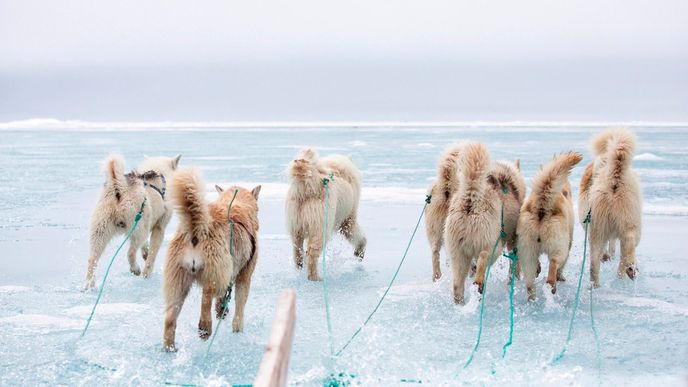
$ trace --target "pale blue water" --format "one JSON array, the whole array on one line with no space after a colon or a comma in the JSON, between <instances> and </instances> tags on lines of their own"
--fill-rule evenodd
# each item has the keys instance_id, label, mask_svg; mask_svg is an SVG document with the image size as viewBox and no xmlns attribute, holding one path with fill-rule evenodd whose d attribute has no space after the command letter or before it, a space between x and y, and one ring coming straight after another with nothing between
<instances>
[{"instance_id":1,"label":"pale blue water","mask_svg":"<svg viewBox=\"0 0 688 387\"><path fill-rule=\"evenodd\" d=\"M434 177L436 160L446 144L463 139L485 141L494 159L520 159L527 181L541 163L562 150L579 150L590 160L587 143L600 128L585 127L572 129L456 127L430 128L255 129L84 131L78 130L0 131L0 350L0 385L76 384L158 385L168 380L183 383L250 383L255 375L269 330L279 289L293 286L298 294L298 320L289 380L294 384L317 385L329 371L321 283L308 283L292 266L280 194L286 181L283 170L301 146L313 145L322 153L350 153L363 172L365 188L377 187L376 196L364 191L360 220L370 241L366 258L361 264L351 258L351 248L339 238L330 245L332 299L336 346L341 346L374 306L394 270L422 206L423 191ZM161 352L162 317L161 274L165 245L158 257L155 275L147 281L129 275L123 254L116 261L90 331L83 340L78 335L97 294L80 292L88 252L88 219L102 181L98 163L111 152L121 152L133 168L144 155L182 155L182 166L199 166L207 183L266 182L261 199L261 252L247 308L245 333L234 334L224 325L208 362L203 359L206 344L195 336L201 295L193 290L181 315L178 330L180 352L174 355ZM402 378L421 379L425 385L455 385L463 382L493 384L596 384L598 380L594 341L590 330L587 276L571 348L561 364L554 366L548 363L564 342L582 256L582 231L577 227L572 257L566 271L568 279L554 299L546 300L539 284L538 302L527 305L522 282L516 285L515 341L505 360L499 360L508 332L508 295L506 262L500 261L494 268L486 299L485 328L480 350L472 366L459 373L474 344L477 327L477 296L462 307L452 305L448 267L441 282L430 282L429 249L421 226L396 285L374 319L332 369L358 375L352 382L367 385L399 385ZM595 312L602 345L602 383L643 385L649 381L682 385L688 374L688 272L681 243L688 235L688 128L636 128L639 159L633 162L643 181L646 217L638 257L642 274L636 283L615 279L615 261L602 267L603 287L596 293ZM117 239L99 263L98 281L101 277ZM575 168L571 181L576 187L583 166Z\"/></svg>"}]
</instances>

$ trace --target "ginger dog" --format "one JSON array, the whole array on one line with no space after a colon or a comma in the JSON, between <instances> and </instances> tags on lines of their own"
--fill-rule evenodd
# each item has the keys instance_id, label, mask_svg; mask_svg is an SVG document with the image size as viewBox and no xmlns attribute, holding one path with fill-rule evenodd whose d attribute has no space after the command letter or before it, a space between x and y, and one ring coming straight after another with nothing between
<instances>
[{"instance_id":1,"label":"ginger dog","mask_svg":"<svg viewBox=\"0 0 688 387\"><path fill-rule=\"evenodd\" d=\"M332 174L333 178L329 182L329 214L326 228L326 238L330 239L334 232L339 231L355 248L354 255L363 260L367 241L357 221L357 216L361 185L360 173L349 157L338 155L332 155L320 159L314 149L306 147L286 169L291 181L287 196L285 208L288 229L293 243L293 258L298 269L303 268L304 241L307 241L308 279L312 281L320 281L317 264L318 258L322 251L325 191L323 180Z\"/></svg>"},{"instance_id":2,"label":"ginger dog","mask_svg":"<svg viewBox=\"0 0 688 387\"><path fill-rule=\"evenodd\" d=\"M141 270L136 261L136 253L140 248L145 265L143 272L144 278L148 278L152 272L157 254L163 240L165 229L171 218L172 210L165 195L165 176L169 177L178 166L180 155L172 158L166 157L147 157L136 170L125 174L125 166L123 158L119 155L112 155L105 162L103 169L105 177L105 184L91 218L90 230L90 252L86 277L85 289L95 288L95 272L98 261L108 243L116 236L128 233L134 222L135 217L144 202L142 217L137 227L133 232L129 240L128 258L131 272L136 275L141 274Z\"/></svg>"},{"instance_id":3,"label":"ginger dog","mask_svg":"<svg viewBox=\"0 0 688 387\"><path fill-rule=\"evenodd\" d=\"M438 167L438 173L437 180L433 183L428 192L431 196L431 202L427 206L425 210L425 224L427 237L431 248L432 256L432 261L433 281L437 281L442 275L440 267L440 253L443 243L444 227L450 202L452 197L458 189L459 183L457 173L457 161L460 151L461 145L456 144L449 147L441 157Z\"/></svg>"},{"instance_id":4,"label":"ginger dog","mask_svg":"<svg viewBox=\"0 0 688 387\"><path fill-rule=\"evenodd\" d=\"M593 171L594 163L590 162L586 167L580 181L578 203L578 216L581 227L585 228L585 224L583 223L590 209L589 197L593 179ZM610 261L616 254L616 249L617 239L611 239L604 248L601 259L603 262Z\"/></svg>"},{"instance_id":5,"label":"ginger dog","mask_svg":"<svg viewBox=\"0 0 688 387\"><path fill-rule=\"evenodd\" d=\"M242 332L244 324L244 308L248 297L251 279L258 257L258 242L257 233L259 229L257 201L261 186L257 186L251 191L238 187L231 187L225 190L216 185L219 196L214 202L206 203L203 183L195 170L187 169L176 173L173 180L173 200L180 218L180 224L169 246L164 275L164 294L166 309L164 328L164 348L168 351L176 351L175 338L176 322L184 302L193 283L198 283L202 288L201 312L198 326L200 338L206 340L212 332L211 306L214 298L217 319L224 318L223 307L225 296L230 296L233 284L236 290L234 318L231 325L234 332ZM232 203L235 188L238 192ZM233 238L230 246L230 234ZM232 232L230 222L234 225Z\"/></svg>"},{"instance_id":6,"label":"ginger dog","mask_svg":"<svg viewBox=\"0 0 688 387\"><path fill-rule=\"evenodd\" d=\"M592 149L595 156L592 180L589 192L589 206L591 210L591 222L589 226L589 235L591 255L591 279L595 288L600 286L599 278L600 260L606 245L619 238L621 247L621 255L617 273L620 278L625 275L634 280L637 274L635 250L641 238L642 196L640 179L631 166L636 144L635 136L626 128L614 128L603 131L592 140Z\"/></svg>"},{"instance_id":7,"label":"ginger dog","mask_svg":"<svg viewBox=\"0 0 688 387\"><path fill-rule=\"evenodd\" d=\"M473 259L477 257L476 270L474 282L480 292L483 288L487 266L492 264L500 254L506 241L501 237L502 226L501 222L502 192L494 187L489 180L499 181L500 177L492 175L493 169L489 154L484 145L477 143L469 143L461 148L458 163L459 188L456 194L452 197L445 225L444 239L453 274L453 284L454 302L461 305L464 301L464 283L472 264ZM505 219L509 216L505 207ZM490 256L495 245L494 256Z\"/></svg>"},{"instance_id":8,"label":"ginger dog","mask_svg":"<svg viewBox=\"0 0 688 387\"><path fill-rule=\"evenodd\" d=\"M575 152L566 152L556 156L539 170L533 180L532 191L522 208L519 218L517 232L519 239L519 260L524 271L529 300L534 300L536 296L534 282L539 266L539 255L547 254L549 262L547 282L551 287L552 294L556 293L556 281L564 281L562 272L568 258L573 238L573 230L575 217L568 179L571 169L582 160L582 155Z\"/></svg>"}]
</instances>

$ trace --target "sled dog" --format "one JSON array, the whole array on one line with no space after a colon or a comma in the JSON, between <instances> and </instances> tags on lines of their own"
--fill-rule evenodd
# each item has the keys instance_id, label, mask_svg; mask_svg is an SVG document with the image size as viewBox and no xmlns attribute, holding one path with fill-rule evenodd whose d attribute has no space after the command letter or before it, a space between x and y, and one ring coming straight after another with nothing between
<instances>
[{"instance_id":1,"label":"sled dog","mask_svg":"<svg viewBox=\"0 0 688 387\"><path fill-rule=\"evenodd\" d=\"M305 148L287 168L290 184L287 195L285 209L288 229L293 245L293 258L297 268L303 268L304 252L304 241L307 247L308 280L320 281L317 264L318 258L321 253L323 240L323 229L326 229L326 238L330 239L333 233L339 231L355 248L354 255L363 260L367 241L359 225L357 217L361 186L361 174L350 157L339 155L331 155L320 159L315 149ZM329 191L328 224L324 227L324 216L326 191L323 181L324 177L328 179Z\"/></svg>"},{"instance_id":2,"label":"sled dog","mask_svg":"<svg viewBox=\"0 0 688 387\"><path fill-rule=\"evenodd\" d=\"M134 171L126 173L124 161L121 155L111 155L105 162L103 168L105 182L96 206L92 214L90 225L90 251L86 276L85 290L95 286L95 272L98 261L108 243L117 235L127 234L134 224L136 214L142 209L142 217L138 225L131 235L127 254L131 272L136 275L141 274L141 270L136 261L136 252L140 249L145 263L143 271L144 279L151 275L157 254L163 240L165 229L170 220L172 213L166 190L166 181L177 167L181 156L169 157L146 157L143 163Z\"/></svg>"},{"instance_id":3,"label":"sled dog","mask_svg":"<svg viewBox=\"0 0 688 387\"><path fill-rule=\"evenodd\" d=\"M200 338L207 339L212 332L211 307L214 299L217 319L224 318L223 304L226 297L230 297L233 286L235 291L235 310L232 326L234 332L242 332L244 324L244 308L248 297L251 279L258 257L258 241L257 234L259 229L257 200L262 186L258 186L249 191L240 187L231 187L225 190L216 185L219 196L214 202L206 203L204 185L195 169L185 169L177 172L173 179L173 202L180 219L180 223L167 251L163 285L165 304L164 339L164 350L176 351L175 336L177 319L192 284L197 283L202 289L201 312L198 326Z\"/></svg>"},{"instance_id":4,"label":"sled dog","mask_svg":"<svg viewBox=\"0 0 688 387\"><path fill-rule=\"evenodd\" d=\"M521 210L518 223L517 232L519 239L519 260L524 271L529 300L534 300L536 295L534 284L539 265L539 258L541 254L547 255L549 262L547 280L553 294L556 293L556 282L565 280L563 270L568 258L573 238L573 230L575 217L568 178L572 168L582 160L582 155L575 152L566 152L556 156L539 170L534 177L531 192Z\"/></svg>"}]
</instances>

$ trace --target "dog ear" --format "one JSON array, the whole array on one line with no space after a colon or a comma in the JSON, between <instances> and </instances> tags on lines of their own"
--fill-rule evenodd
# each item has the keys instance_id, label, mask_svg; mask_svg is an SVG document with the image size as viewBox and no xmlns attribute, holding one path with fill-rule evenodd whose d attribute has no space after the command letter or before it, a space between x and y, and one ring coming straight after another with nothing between
<instances>
[{"instance_id":1,"label":"dog ear","mask_svg":"<svg viewBox=\"0 0 688 387\"><path fill-rule=\"evenodd\" d=\"M251 193L255 199L256 200L258 200L259 194L261 190L261 185L259 185L255 187L251 190Z\"/></svg>"},{"instance_id":2,"label":"dog ear","mask_svg":"<svg viewBox=\"0 0 688 387\"><path fill-rule=\"evenodd\" d=\"M224 190L223 189L223 188L218 185L215 185L215 188L218 193L218 194L222 194Z\"/></svg>"},{"instance_id":3,"label":"dog ear","mask_svg":"<svg viewBox=\"0 0 688 387\"><path fill-rule=\"evenodd\" d=\"M301 152L300 156L304 159L309 161L313 161L318 158L317 156L317 152L311 147L305 147Z\"/></svg>"},{"instance_id":4,"label":"dog ear","mask_svg":"<svg viewBox=\"0 0 688 387\"><path fill-rule=\"evenodd\" d=\"M173 170L177 168L181 157L181 154L177 154L172 160L172 168Z\"/></svg>"},{"instance_id":5,"label":"dog ear","mask_svg":"<svg viewBox=\"0 0 688 387\"><path fill-rule=\"evenodd\" d=\"M518 171L521 171L521 168L520 159L516 159L514 163L515 166Z\"/></svg>"}]
</instances>

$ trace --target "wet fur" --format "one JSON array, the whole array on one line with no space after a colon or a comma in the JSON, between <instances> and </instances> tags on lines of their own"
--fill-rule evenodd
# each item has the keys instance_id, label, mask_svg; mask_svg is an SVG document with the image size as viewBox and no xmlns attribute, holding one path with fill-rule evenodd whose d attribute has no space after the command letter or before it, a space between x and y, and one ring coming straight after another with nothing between
<instances>
[{"instance_id":1,"label":"wet fur","mask_svg":"<svg viewBox=\"0 0 688 387\"><path fill-rule=\"evenodd\" d=\"M287 172L290 179L290 185L287 195L285 209L288 229L293 243L293 258L297 268L303 268L305 242L308 268L308 279L314 281L320 280L317 262L322 251L325 191L322 179L333 173L334 178L329 181L329 205L328 224L326 228L326 238L330 239L334 232L339 231L355 248L354 255L363 260L367 241L358 223L357 216L361 187L361 174L348 156L336 155L320 158L313 148L305 148L288 167Z\"/></svg>"},{"instance_id":2,"label":"wet fur","mask_svg":"<svg viewBox=\"0 0 688 387\"><path fill-rule=\"evenodd\" d=\"M440 267L440 252L443 242L444 227L449 206L452 197L458 189L459 183L459 179L457 175L457 160L460 152L461 144L456 144L449 147L441 156L438 167L438 175L436 180L431 186L428 191L431 196L431 202L427 206L425 210L425 222L427 238L431 248L432 260L432 275L433 281L437 281L442 275Z\"/></svg>"},{"instance_id":3,"label":"wet fur","mask_svg":"<svg viewBox=\"0 0 688 387\"><path fill-rule=\"evenodd\" d=\"M584 230L585 226L584 221L590 209L590 204L589 200L590 194L590 189L592 185L593 177L593 171L594 163L590 162L586 167L580 181L578 201L578 218L581 226ZM606 262L612 260L616 254L616 246L618 242L618 239L611 239L603 249L601 260Z\"/></svg>"},{"instance_id":4,"label":"wet fur","mask_svg":"<svg viewBox=\"0 0 688 387\"><path fill-rule=\"evenodd\" d=\"M180 219L180 224L168 248L163 287L165 300L164 347L167 351L176 351L175 336L177 318L193 283L197 283L202 289L201 313L198 326L200 338L207 339L212 332L211 308L214 299L217 319L224 318L222 306L227 287L230 283L234 284L235 311L232 326L234 332L242 332L244 324L244 308L248 297L251 279L258 257L258 241L257 234L259 229L257 200L260 190L260 185L249 191L240 187L231 187L225 190L217 187L219 195L214 202L206 203L204 186L197 171L187 168L176 173L173 179L173 201ZM233 237L233 254L230 254L230 218L234 224ZM236 188L237 194L228 213L229 206Z\"/></svg>"},{"instance_id":5,"label":"wet fur","mask_svg":"<svg viewBox=\"0 0 688 387\"><path fill-rule=\"evenodd\" d=\"M143 181L161 187L161 174L169 178L177 167L180 157L147 157L135 171L125 174L125 164L121 155L112 155L104 161L103 169L105 183L96 206L92 213L89 231L90 235L90 248L86 278L85 289L95 288L95 272L97 264L105 248L114 237L127 234L134 223L135 217L145 198L145 204L142 218L130 238L127 254L131 272L136 275L141 274L141 270L136 261L136 254L140 248L145 264L143 272L144 279L151 275L157 254L163 239L165 229L171 218L172 210L167 199L163 199L153 188L144 186Z\"/></svg>"},{"instance_id":6,"label":"wet fur","mask_svg":"<svg viewBox=\"0 0 688 387\"><path fill-rule=\"evenodd\" d=\"M533 180L533 184L531 193L521 209L518 225L519 247L519 259L524 272L529 300L534 300L536 296L534 282L540 265L539 256L543 254L547 255L549 263L547 281L551 288L552 293L556 293L556 281L564 281L563 270L568 258L573 238L573 230L575 217L568 178L572 168L582 160L582 155L575 152L566 152L556 156L539 170Z\"/></svg>"},{"instance_id":7,"label":"wet fur","mask_svg":"<svg viewBox=\"0 0 688 387\"><path fill-rule=\"evenodd\" d=\"M500 238L501 226L501 213L502 203L505 203L505 225L509 222L515 224L518 214L518 201L525 187L516 167L503 163L492 163L488 152L484 145L477 143L468 143L461 148L458 162L459 189L451 200L445 224L444 239L453 275L453 284L454 302L460 304L464 303L464 283L474 259L476 260L476 270L474 282L482 292L487 266L492 264L501 253L507 240ZM495 242L497 242L494 256L489 260ZM511 187L505 195L502 190L503 186ZM511 235L515 238L515 232L511 230Z\"/></svg>"},{"instance_id":8,"label":"wet fur","mask_svg":"<svg viewBox=\"0 0 688 387\"><path fill-rule=\"evenodd\" d=\"M600 262L606 246L619 238L621 249L620 260L617 271L619 277L627 276L633 280L637 274L635 250L641 236L642 198L640 179L631 166L636 146L635 134L624 128L612 128L602 132L593 139L591 147L595 156L592 172L592 182L589 189L588 204L591 211L591 222L589 226L589 237L591 257L591 279L595 288L600 286L599 276Z\"/></svg>"}]
</instances>

